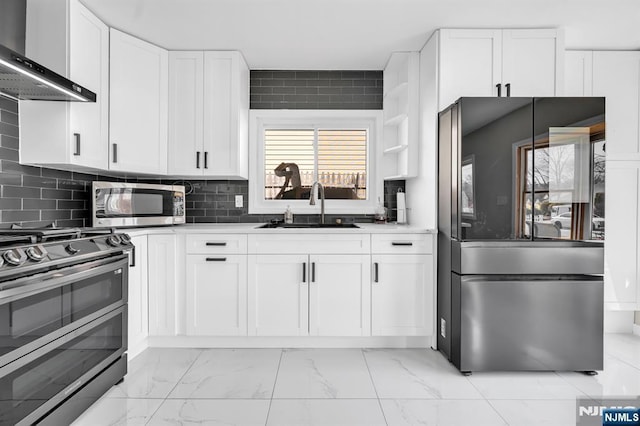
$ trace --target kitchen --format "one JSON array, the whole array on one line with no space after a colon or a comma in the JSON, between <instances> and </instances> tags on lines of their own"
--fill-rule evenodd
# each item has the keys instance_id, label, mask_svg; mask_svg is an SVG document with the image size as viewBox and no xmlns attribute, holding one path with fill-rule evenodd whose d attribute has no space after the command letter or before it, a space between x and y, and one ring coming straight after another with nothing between
<instances>
[{"instance_id":1,"label":"kitchen","mask_svg":"<svg viewBox=\"0 0 640 426\"><path fill-rule=\"evenodd\" d=\"M144 2L60 1L57 6L29 0L35 7L26 17L26 55L96 93L99 115L87 115L81 103L0 100L2 151L2 225L95 227L93 181L185 186L186 225L126 230L135 247L129 267L127 376L77 422L98 425L110 414L125 422L160 424L184 413L183 422L215 420L241 424L413 424L420 420L440 424L469 424L468 410L480 424L574 424L577 398L585 396L635 396L640 394L638 331L640 300L638 286L638 86L640 41L633 26L638 6L621 0L618 8L590 5L575 19L570 2L558 4L554 21L528 2L508 6L498 1L487 2L485 11L471 5L464 18L442 5L394 2L366 12L373 24L355 31L340 21L328 34L323 19L291 22L306 10L283 2L255 4L249 17L242 6ZM607 140L614 141L607 153L607 238L605 242L605 332L605 365L596 377L572 373L476 373L464 378L440 353L430 350L441 331L436 312L437 230L437 114L462 96L496 97L498 90L517 96L606 96ZM277 180L270 171L291 158L265 158L294 129L309 128L307 143L317 150L336 136L323 131L349 126L366 130L371 142L358 151L367 167L344 180L324 177L316 206L309 205L312 183L305 168L283 167ZM326 197L326 225L357 223L360 229L332 228L254 229L282 217L289 205L296 224L318 223ZM338 18L326 5L312 3L307 11L328 20ZM362 20L361 3L351 2L338 6L352 19ZM167 16L184 24L180 31L166 31ZM97 79L75 80L88 63ZM310 170L321 177L320 160ZM231 372L244 369L252 373L235 377ZM371 222L388 215L387 225ZM225 285L212 287L213 276ZM68 19L78 12L85 20Z\"/></svg>"}]
</instances>

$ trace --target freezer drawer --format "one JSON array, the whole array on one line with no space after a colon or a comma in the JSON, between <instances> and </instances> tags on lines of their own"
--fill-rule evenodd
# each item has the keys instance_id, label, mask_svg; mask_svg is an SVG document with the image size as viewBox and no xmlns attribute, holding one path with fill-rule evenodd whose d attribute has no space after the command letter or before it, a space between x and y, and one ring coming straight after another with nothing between
<instances>
[{"instance_id":1,"label":"freezer drawer","mask_svg":"<svg viewBox=\"0 0 640 426\"><path fill-rule=\"evenodd\" d=\"M461 276L453 273L452 280L454 318L459 319L459 324L452 324L452 362L462 371L559 370L586 371L603 370L603 282L600 276Z\"/></svg>"}]
</instances>

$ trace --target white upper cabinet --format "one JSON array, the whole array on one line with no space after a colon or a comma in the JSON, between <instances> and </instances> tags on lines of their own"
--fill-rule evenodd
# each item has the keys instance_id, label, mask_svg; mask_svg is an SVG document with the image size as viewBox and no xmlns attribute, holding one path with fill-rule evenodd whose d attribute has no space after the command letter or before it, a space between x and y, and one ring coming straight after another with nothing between
<instances>
[{"instance_id":1,"label":"white upper cabinet","mask_svg":"<svg viewBox=\"0 0 640 426\"><path fill-rule=\"evenodd\" d=\"M607 160L619 159L624 160L632 159L640 160L640 137L639 133L640 91L640 52L593 51L593 85L592 96L606 96L606 146Z\"/></svg>"},{"instance_id":2,"label":"white upper cabinet","mask_svg":"<svg viewBox=\"0 0 640 426\"><path fill-rule=\"evenodd\" d=\"M462 96L538 96L552 96L562 94L564 61L563 56L564 43L557 29L525 29L507 30L485 29L441 29L439 34L440 38L439 54L440 62L439 74L440 82L439 111L445 108Z\"/></svg>"},{"instance_id":3,"label":"white upper cabinet","mask_svg":"<svg viewBox=\"0 0 640 426\"><path fill-rule=\"evenodd\" d=\"M24 164L33 164L69 170L108 169L109 53L109 31L107 26L76 0L51 1L47 0L28 0L27 12L26 56L46 65L60 74L96 93L96 103L74 102L20 101L20 161Z\"/></svg>"},{"instance_id":4,"label":"white upper cabinet","mask_svg":"<svg viewBox=\"0 0 640 426\"><path fill-rule=\"evenodd\" d=\"M416 176L418 171L419 115L419 52L394 52L385 67L384 76L383 112L384 120L383 153L383 171L385 180L403 179Z\"/></svg>"},{"instance_id":5,"label":"white upper cabinet","mask_svg":"<svg viewBox=\"0 0 640 426\"><path fill-rule=\"evenodd\" d=\"M565 73L564 96L592 96L593 62L593 52L589 51L565 51Z\"/></svg>"},{"instance_id":6,"label":"white upper cabinet","mask_svg":"<svg viewBox=\"0 0 640 426\"><path fill-rule=\"evenodd\" d=\"M248 153L249 69L240 52L171 52L169 58L169 104L169 175L198 176L224 178L248 178Z\"/></svg>"},{"instance_id":7,"label":"white upper cabinet","mask_svg":"<svg viewBox=\"0 0 640 426\"><path fill-rule=\"evenodd\" d=\"M151 174L167 174L168 64L168 51L114 29L111 29L110 52L110 130L109 169L115 171Z\"/></svg>"}]
</instances>

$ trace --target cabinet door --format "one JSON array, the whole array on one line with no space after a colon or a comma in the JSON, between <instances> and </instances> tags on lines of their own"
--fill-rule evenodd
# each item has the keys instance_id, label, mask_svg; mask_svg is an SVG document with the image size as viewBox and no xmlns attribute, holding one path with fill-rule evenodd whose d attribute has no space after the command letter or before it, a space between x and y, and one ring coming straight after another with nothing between
<instances>
[{"instance_id":1,"label":"cabinet door","mask_svg":"<svg viewBox=\"0 0 640 426\"><path fill-rule=\"evenodd\" d=\"M308 275L308 255L250 255L248 261L248 334L262 336L308 336L308 312L309 298Z\"/></svg>"},{"instance_id":2,"label":"cabinet door","mask_svg":"<svg viewBox=\"0 0 640 426\"><path fill-rule=\"evenodd\" d=\"M322 336L370 336L370 322L371 318L370 303L370 257L366 255L310 255L309 335Z\"/></svg>"},{"instance_id":3,"label":"cabinet door","mask_svg":"<svg viewBox=\"0 0 640 426\"><path fill-rule=\"evenodd\" d=\"M606 168L606 194L605 227L606 231L605 244L605 291L604 300L612 309L631 310L640 309L640 298L638 286L639 258L638 248L640 241L638 202L640 201L640 167L637 162L625 161L607 161Z\"/></svg>"},{"instance_id":4,"label":"cabinet door","mask_svg":"<svg viewBox=\"0 0 640 426\"><path fill-rule=\"evenodd\" d=\"M247 336L247 255L188 255L186 262L186 327L187 335L198 336Z\"/></svg>"},{"instance_id":5,"label":"cabinet door","mask_svg":"<svg viewBox=\"0 0 640 426\"><path fill-rule=\"evenodd\" d=\"M147 264L147 236L136 236L131 239L135 248L131 253L131 257L129 270L128 311L128 350L130 359L144 350L143 343L148 334L148 287Z\"/></svg>"},{"instance_id":6,"label":"cabinet door","mask_svg":"<svg viewBox=\"0 0 640 426\"><path fill-rule=\"evenodd\" d=\"M371 295L371 312L372 336L420 336L431 335L433 326L432 320L433 314L433 259L431 255L372 255L373 273Z\"/></svg>"},{"instance_id":7,"label":"cabinet door","mask_svg":"<svg viewBox=\"0 0 640 426\"><path fill-rule=\"evenodd\" d=\"M247 178L248 159L247 155L248 143L248 125L249 97L248 93L249 73L247 65L239 52L204 52L204 139L203 154L206 158L203 173L208 176L227 177L240 177Z\"/></svg>"},{"instance_id":8,"label":"cabinet door","mask_svg":"<svg viewBox=\"0 0 640 426\"><path fill-rule=\"evenodd\" d=\"M169 52L169 110L168 173L174 175L202 175L204 163L202 150L203 136L203 52L178 52Z\"/></svg>"},{"instance_id":9,"label":"cabinet door","mask_svg":"<svg viewBox=\"0 0 640 426\"><path fill-rule=\"evenodd\" d=\"M109 167L111 170L155 174L165 174L167 170L167 158L168 54L166 50L111 28L110 51L110 157Z\"/></svg>"},{"instance_id":10,"label":"cabinet door","mask_svg":"<svg viewBox=\"0 0 640 426\"><path fill-rule=\"evenodd\" d=\"M488 97L497 95L496 85L502 82L501 54L502 48L502 31L490 29L470 30L465 29L457 30L446 30L440 30L440 68L439 72L440 84L439 111L445 108L462 96L483 96Z\"/></svg>"},{"instance_id":11,"label":"cabinet door","mask_svg":"<svg viewBox=\"0 0 640 426\"><path fill-rule=\"evenodd\" d=\"M153 336L171 336L176 334L176 298L177 294L176 281L176 242L175 235L159 235L148 235L148 277L149 299L149 334Z\"/></svg>"},{"instance_id":12,"label":"cabinet door","mask_svg":"<svg viewBox=\"0 0 640 426\"><path fill-rule=\"evenodd\" d=\"M502 84L510 84L510 96L534 97L551 96L562 93L564 61L563 54L564 48L558 36L558 31L554 29L533 29L529 30L520 29L516 30L503 30L502 55Z\"/></svg>"},{"instance_id":13,"label":"cabinet door","mask_svg":"<svg viewBox=\"0 0 640 426\"><path fill-rule=\"evenodd\" d=\"M640 90L640 52L607 52L595 51L593 55L593 96L606 96L606 143L607 159L629 159L629 155L639 156L640 152L639 132Z\"/></svg>"},{"instance_id":14,"label":"cabinet door","mask_svg":"<svg viewBox=\"0 0 640 426\"><path fill-rule=\"evenodd\" d=\"M593 52L589 51L565 51L565 75L564 96L592 96L593 60Z\"/></svg>"},{"instance_id":15,"label":"cabinet door","mask_svg":"<svg viewBox=\"0 0 640 426\"><path fill-rule=\"evenodd\" d=\"M71 133L68 137L71 154L70 158L71 162L82 166L106 170L108 166L108 144L109 102L109 30L107 26L77 1L70 1L70 78L74 81L88 88L96 93L97 97L96 103L71 102Z\"/></svg>"}]
</instances>

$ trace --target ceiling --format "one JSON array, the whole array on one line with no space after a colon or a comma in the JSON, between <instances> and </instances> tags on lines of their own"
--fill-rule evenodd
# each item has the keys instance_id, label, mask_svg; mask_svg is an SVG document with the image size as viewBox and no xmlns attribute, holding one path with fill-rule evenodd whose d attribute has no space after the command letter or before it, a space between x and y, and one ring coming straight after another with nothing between
<instances>
[{"instance_id":1,"label":"ceiling","mask_svg":"<svg viewBox=\"0 0 640 426\"><path fill-rule=\"evenodd\" d=\"M572 49L640 49L640 0L82 0L85 5L111 26L170 50L238 50L243 53L251 69L382 69L392 51L419 50L436 28L564 28L566 47Z\"/></svg>"}]
</instances>

